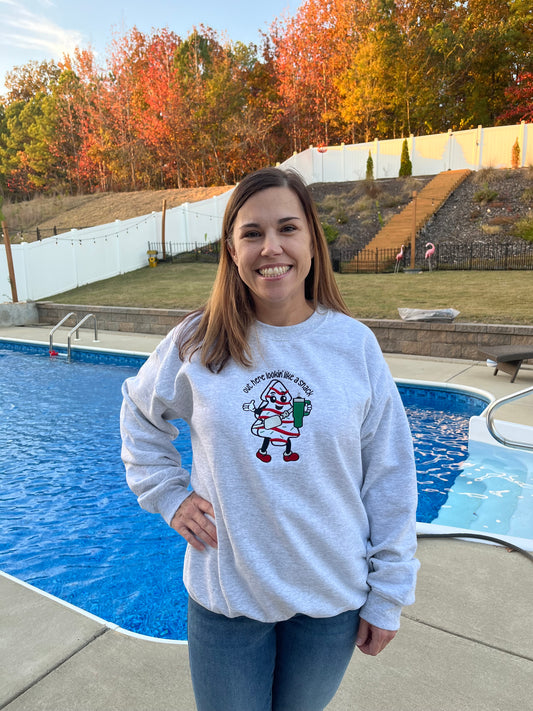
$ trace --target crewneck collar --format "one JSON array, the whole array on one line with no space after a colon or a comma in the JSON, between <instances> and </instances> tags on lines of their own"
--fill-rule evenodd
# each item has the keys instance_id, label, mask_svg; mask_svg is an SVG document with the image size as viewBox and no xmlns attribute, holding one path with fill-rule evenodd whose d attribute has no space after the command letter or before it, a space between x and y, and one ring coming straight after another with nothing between
<instances>
[{"instance_id":1,"label":"crewneck collar","mask_svg":"<svg viewBox=\"0 0 533 711\"><path fill-rule=\"evenodd\" d=\"M266 337L270 339L285 340L289 337L297 336L306 334L321 326L327 318L328 314L328 310L320 306L311 314L310 317L300 323L288 326L276 326L257 321L254 326L258 336L262 337Z\"/></svg>"}]
</instances>

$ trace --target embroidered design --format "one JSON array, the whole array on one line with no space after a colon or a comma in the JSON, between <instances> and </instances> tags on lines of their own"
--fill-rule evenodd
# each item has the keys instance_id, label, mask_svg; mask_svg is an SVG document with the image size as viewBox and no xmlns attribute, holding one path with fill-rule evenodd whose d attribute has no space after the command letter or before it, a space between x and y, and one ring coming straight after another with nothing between
<instances>
[{"instance_id":1,"label":"embroidered design","mask_svg":"<svg viewBox=\"0 0 533 711\"><path fill-rule=\"evenodd\" d=\"M292 451L291 440L300 437L300 430L303 426L304 418L310 414L312 408L311 401L299 396L293 398L290 392L281 380L275 379L270 381L262 393L260 405L256 407L255 400L243 404L242 410L253 412L256 418L251 427L252 434L263 439L261 446L256 454L257 458L266 463L271 461L271 456L267 451L270 445L286 447L282 458L287 462L298 461L299 455Z\"/></svg>"}]
</instances>

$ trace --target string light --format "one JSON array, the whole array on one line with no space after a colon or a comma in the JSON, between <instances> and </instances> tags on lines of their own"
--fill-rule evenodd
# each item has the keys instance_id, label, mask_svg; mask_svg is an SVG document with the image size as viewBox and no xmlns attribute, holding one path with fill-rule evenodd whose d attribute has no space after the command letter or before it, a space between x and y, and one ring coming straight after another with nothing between
<instances>
[{"instance_id":1,"label":"string light","mask_svg":"<svg viewBox=\"0 0 533 711\"><path fill-rule=\"evenodd\" d=\"M134 229L138 231L140 226L150 220L159 213L152 213L141 218L133 225L124 226L122 229L114 230L114 236L118 238L119 234L127 234ZM97 240L104 239L107 243L109 235L106 224L89 228L92 232L97 231L105 231L105 233L100 235L93 235L79 238L80 245L86 241L93 240L95 245ZM194 217L197 221L200 218L208 218L211 224L214 220L222 220L221 215L215 215L186 208L182 211L184 216ZM65 242L70 240L72 247L74 242L71 236L65 233L65 236L61 235L56 235L56 246L61 242ZM177 209L184 206L177 206Z\"/></svg>"}]
</instances>

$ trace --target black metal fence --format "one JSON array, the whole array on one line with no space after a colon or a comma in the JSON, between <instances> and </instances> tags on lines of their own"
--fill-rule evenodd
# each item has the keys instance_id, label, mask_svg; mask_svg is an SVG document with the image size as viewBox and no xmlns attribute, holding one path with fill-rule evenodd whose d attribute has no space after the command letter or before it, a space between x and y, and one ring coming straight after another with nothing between
<instances>
[{"instance_id":1,"label":"black metal fence","mask_svg":"<svg viewBox=\"0 0 533 711\"><path fill-rule=\"evenodd\" d=\"M429 260L425 258L426 249L423 245L417 246L413 268L418 271L441 270L533 270L533 244L526 242L515 242L507 244L488 244L480 242L474 242L469 244L457 244L447 243L436 246L435 252ZM330 247L330 255L334 271L341 273L375 273L411 270L411 250L408 246L402 257L398 258L398 249L387 249L365 250L358 252L354 250L340 250ZM179 262L185 263L196 261L218 263L220 252L220 242L203 245L195 243L194 248L190 245L174 242L166 242L164 253L162 242L148 242L148 250L156 252L158 261Z\"/></svg>"},{"instance_id":2,"label":"black metal fence","mask_svg":"<svg viewBox=\"0 0 533 711\"><path fill-rule=\"evenodd\" d=\"M418 271L439 270L533 270L533 244L526 242L515 242L507 244L488 244L481 242L475 242L468 244L457 244L447 243L436 246L435 252L429 260L425 258L426 248L422 245L417 247L413 267L411 259L411 250L409 246L399 259L397 249L384 249L366 250L359 252L329 248L334 270L340 273L372 273L402 271L413 268Z\"/></svg>"},{"instance_id":3,"label":"black metal fence","mask_svg":"<svg viewBox=\"0 0 533 711\"><path fill-rule=\"evenodd\" d=\"M74 229L79 230L86 228L82 226L70 226L66 227L54 226L51 228L42 228L38 227L29 229L10 229L10 237L16 237L22 240L26 238L30 241L34 241L34 237L38 241L61 234L68 232Z\"/></svg>"},{"instance_id":4,"label":"black metal fence","mask_svg":"<svg viewBox=\"0 0 533 711\"><path fill-rule=\"evenodd\" d=\"M162 242L148 242L148 251L157 251L157 258L159 261L182 262L189 262L200 261L205 262L218 263L220 251L220 244L218 241L213 243L202 245L195 243L194 247L187 244L172 242L166 242L163 250Z\"/></svg>"}]
</instances>

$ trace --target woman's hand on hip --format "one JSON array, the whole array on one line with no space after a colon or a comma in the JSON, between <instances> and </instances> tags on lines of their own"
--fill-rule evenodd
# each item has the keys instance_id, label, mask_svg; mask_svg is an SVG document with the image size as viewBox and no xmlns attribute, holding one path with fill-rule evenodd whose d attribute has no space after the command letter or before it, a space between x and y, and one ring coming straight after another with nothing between
<instances>
[{"instance_id":1,"label":"woman's hand on hip","mask_svg":"<svg viewBox=\"0 0 533 711\"><path fill-rule=\"evenodd\" d=\"M360 618L356 644L360 651L368 655L375 656L381 652L394 637L397 631L383 629L375 626Z\"/></svg>"},{"instance_id":2,"label":"woman's hand on hip","mask_svg":"<svg viewBox=\"0 0 533 711\"><path fill-rule=\"evenodd\" d=\"M211 503L201 497L193 492L182 503L174 515L169 525L195 548L200 551L204 550L206 545L217 548L217 538L216 527L207 516L208 515L214 519L214 511Z\"/></svg>"}]
</instances>

